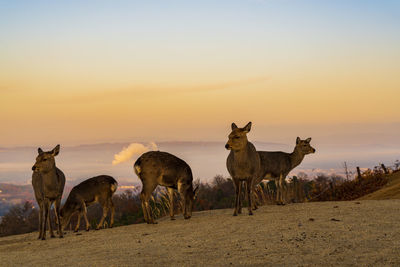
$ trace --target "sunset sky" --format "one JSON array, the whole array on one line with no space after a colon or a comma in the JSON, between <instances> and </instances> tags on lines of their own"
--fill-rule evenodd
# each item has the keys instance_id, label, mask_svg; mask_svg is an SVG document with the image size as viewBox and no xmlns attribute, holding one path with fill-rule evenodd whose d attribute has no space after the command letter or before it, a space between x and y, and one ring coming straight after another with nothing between
<instances>
[{"instance_id":1,"label":"sunset sky","mask_svg":"<svg viewBox=\"0 0 400 267\"><path fill-rule=\"evenodd\" d=\"M252 120L253 126L250 139L259 141L292 143L296 136L309 137L327 143L400 143L400 1L344 0L340 1L266 0L192 1L0 1L0 118L1 124L0 147L33 145L53 146L58 143L68 145L107 142L160 141L225 141L233 121L242 126Z\"/></svg>"}]
</instances>

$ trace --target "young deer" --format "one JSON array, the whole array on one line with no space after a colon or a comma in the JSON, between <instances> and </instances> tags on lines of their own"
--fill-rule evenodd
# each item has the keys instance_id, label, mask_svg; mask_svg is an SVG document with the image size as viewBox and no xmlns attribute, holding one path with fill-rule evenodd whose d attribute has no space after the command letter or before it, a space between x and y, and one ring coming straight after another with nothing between
<instances>
[{"instance_id":1,"label":"young deer","mask_svg":"<svg viewBox=\"0 0 400 267\"><path fill-rule=\"evenodd\" d=\"M74 231L76 232L79 230L80 220L83 214L86 224L86 231L89 231L89 222L87 216L87 207L95 203L100 203L103 210L102 218L96 228L96 231L100 229L108 213L109 209L111 209L110 227L112 227L114 222L114 216L115 210L112 198L113 195L117 189L118 183L112 176L102 175L88 179L73 187L64 205L61 210L61 222L63 230L67 226L73 214L78 213L78 217L77 224Z\"/></svg>"},{"instance_id":2,"label":"young deer","mask_svg":"<svg viewBox=\"0 0 400 267\"><path fill-rule=\"evenodd\" d=\"M226 149L231 150L227 159L227 168L232 178L235 188L236 195L235 200L235 207L233 216L237 216L238 213L241 213L241 202L240 198L242 183L243 180L246 184L245 189L247 189L249 215L252 215L252 195L255 187L253 186L254 180L258 178L260 170L260 158L253 144L247 140L247 134L251 129L251 121L243 128L238 128L234 122L231 126L232 131L229 135L229 139L225 147Z\"/></svg>"},{"instance_id":3,"label":"young deer","mask_svg":"<svg viewBox=\"0 0 400 267\"><path fill-rule=\"evenodd\" d=\"M301 140L298 136L296 140L296 145L292 153L279 152L275 152L257 151L259 155L261 162L261 174L255 181L254 185L259 184L262 180L267 179L272 179L276 181L277 187L277 199L276 197L277 204L285 204L283 197L284 181L289 172L301 163L304 158L305 154L315 153L316 150L310 145L311 137L305 140Z\"/></svg>"},{"instance_id":4,"label":"young deer","mask_svg":"<svg viewBox=\"0 0 400 267\"><path fill-rule=\"evenodd\" d=\"M36 200L39 206L39 239L46 240L46 228L48 222L50 231L51 237L55 237L53 231L50 218L51 217L49 213L51 209L52 204L55 203L55 211L59 237L62 238L63 234L60 223L60 205L65 183L65 177L62 171L55 166L55 156L59 155L60 145L57 145L52 151L45 152L40 148L38 148L38 155L36 158L36 162L32 168L33 172L32 177L32 184L34 191Z\"/></svg>"},{"instance_id":5,"label":"young deer","mask_svg":"<svg viewBox=\"0 0 400 267\"><path fill-rule=\"evenodd\" d=\"M155 151L151 151L145 153L138 158L134 164L134 170L142 183L142 190L140 196L145 221L149 224L153 224L155 223L149 202L151 195L155 188L159 185L167 187L169 195L170 205L169 209L171 220L174 220L174 202L173 197L174 189L177 189L180 194L181 198L184 216L185 219L191 219L193 204L198 187L194 191L192 181L193 181L191 168L189 166L186 162L175 156L166 152Z\"/></svg>"}]
</instances>

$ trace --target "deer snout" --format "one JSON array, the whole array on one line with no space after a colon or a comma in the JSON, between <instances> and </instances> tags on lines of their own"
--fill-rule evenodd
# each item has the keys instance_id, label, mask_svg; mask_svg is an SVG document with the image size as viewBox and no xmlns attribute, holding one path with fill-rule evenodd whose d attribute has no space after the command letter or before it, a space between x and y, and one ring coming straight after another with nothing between
<instances>
[{"instance_id":1,"label":"deer snout","mask_svg":"<svg viewBox=\"0 0 400 267\"><path fill-rule=\"evenodd\" d=\"M230 145L227 143L225 146L225 147L228 151L230 149Z\"/></svg>"},{"instance_id":2,"label":"deer snout","mask_svg":"<svg viewBox=\"0 0 400 267\"><path fill-rule=\"evenodd\" d=\"M316 149L312 148L312 153L315 153L316 151Z\"/></svg>"},{"instance_id":3,"label":"deer snout","mask_svg":"<svg viewBox=\"0 0 400 267\"><path fill-rule=\"evenodd\" d=\"M35 171L36 170L36 166L34 166L36 165L32 166L32 171Z\"/></svg>"}]
</instances>

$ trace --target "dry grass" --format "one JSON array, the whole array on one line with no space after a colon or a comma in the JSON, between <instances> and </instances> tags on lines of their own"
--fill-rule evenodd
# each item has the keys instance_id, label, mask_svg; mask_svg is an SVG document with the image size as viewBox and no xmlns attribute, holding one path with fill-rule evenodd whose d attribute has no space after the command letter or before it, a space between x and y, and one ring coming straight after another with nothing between
<instances>
[{"instance_id":1,"label":"dry grass","mask_svg":"<svg viewBox=\"0 0 400 267\"><path fill-rule=\"evenodd\" d=\"M360 199L365 200L374 200L395 199L400 199L400 171L399 171L395 173L394 173L389 176L389 180L387 184L382 188L379 190L367 195L360 198Z\"/></svg>"},{"instance_id":2,"label":"dry grass","mask_svg":"<svg viewBox=\"0 0 400 267\"><path fill-rule=\"evenodd\" d=\"M138 224L76 234L69 232L64 239L53 239L45 241L36 240L37 233L12 236L0 238L0 261L2 266L77 266L228 266L266 266L270 265L299 266L341 266L345 265L378 266L400 266L400 229L398 225L400 218L400 200L383 200L381 201L353 201L304 203L281 206L263 206L252 216L246 215L246 211L238 217L232 217L232 209L195 212L191 220L185 220L179 215L175 221L170 221L168 217L161 218L157 225Z\"/></svg>"}]
</instances>

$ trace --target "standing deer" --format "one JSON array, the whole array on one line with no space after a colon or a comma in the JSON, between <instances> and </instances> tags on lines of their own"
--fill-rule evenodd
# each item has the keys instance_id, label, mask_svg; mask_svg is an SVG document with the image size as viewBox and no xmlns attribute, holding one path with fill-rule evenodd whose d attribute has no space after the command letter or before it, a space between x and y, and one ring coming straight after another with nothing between
<instances>
[{"instance_id":1,"label":"standing deer","mask_svg":"<svg viewBox=\"0 0 400 267\"><path fill-rule=\"evenodd\" d=\"M229 139L225 147L226 149L230 150L227 160L227 168L232 178L235 188L235 206L233 216L237 216L238 213L241 213L241 202L240 198L242 183L243 180L246 184L245 189L247 189L249 215L252 215L252 197L254 189L253 182L259 177L260 167L260 158L254 146L247 138L247 134L251 129L251 121L243 128L238 128L236 124L232 123L231 127L232 131L229 135Z\"/></svg>"},{"instance_id":2,"label":"standing deer","mask_svg":"<svg viewBox=\"0 0 400 267\"><path fill-rule=\"evenodd\" d=\"M103 223L108 213L109 209L111 209L110 227L112 227L114 222L114 216L115 210L112 198L113 195L117 189L118 183L112 176L102 175L88 179L73 187L64 205L61 210L61 222L63 230L67 226L73 214L78 213L78 217L77 224L74 231L76 232L79 230L80 220L83 214L86 224L86 231L89 231L89 222L87 216L87 207L95 203L100 203L102 207L103 213L102 217L95 230L99 230Z\"/></svg>"},{"instance_id":3,"label":"standing deer","mask_svg":"<svg viewBox=\"0 0 400 267\"><path fill-rule=\"evenodd\" d=\"M301 140L298 136L296 140L296 145L292 153L288 153L277 151L278 152L256 151L259 155L261 163L261 175L256 178L254 185L259 184L262 180L267 179L272 179L276 181L277 187L277 195L276 200L278 204L284 205L285 203L283 197L284 181L289 172L301 163L304 158L305 154L315 153L316 150L310 145L311 138L307 138L306 140ZM253 207L256 208L256 205Z\"/></svg>"},{"instance_id":4,"label":"standing deer","mask_svg":"<svg viewBox=\"0 0 400 267\"><path fill-rule=\"evenodd\" d=\"M134 170L142 183L142 190L140 196L143 213L145 221L149 224L154 224L155 222L149 202L151 195L155 188L159 185L167 187L169 196L170 204L169 209L171 220L174 220L174 202L173 197L174 193L174 189L177 189L181 197L184 216L185 219L191 219L193 204L198 187L194 191L192 181L193 181L191 169L187 163L181 159L173 155L166 152L155 151L151 151L145 153L138 158L134 164Z\"/></svg>"},{"instance_id":5,"label":"standing deer","mask_svg":"<svg viewBox=\"0 0 400 267\"><path fill-rule=\"evenodd\" d=\"M49 213L51 209L52 204L55 203L55 211L59 237L62 238L63 234L60 223L60 205L65 183L65 177L62 171L56 167L55 161L54 157L58 155L60 150L60 145L57 145L52 151L45 152L40 148L38 148L38 155L36 158L36 162L32 168L33 172L32 177L32 184L34 191L36 200L39 206L39 239L46 240L46 228L48 222L50 231L51 237L55 237L53 231L50 218L51 217Z\"/></svg>"}]
</instances>

